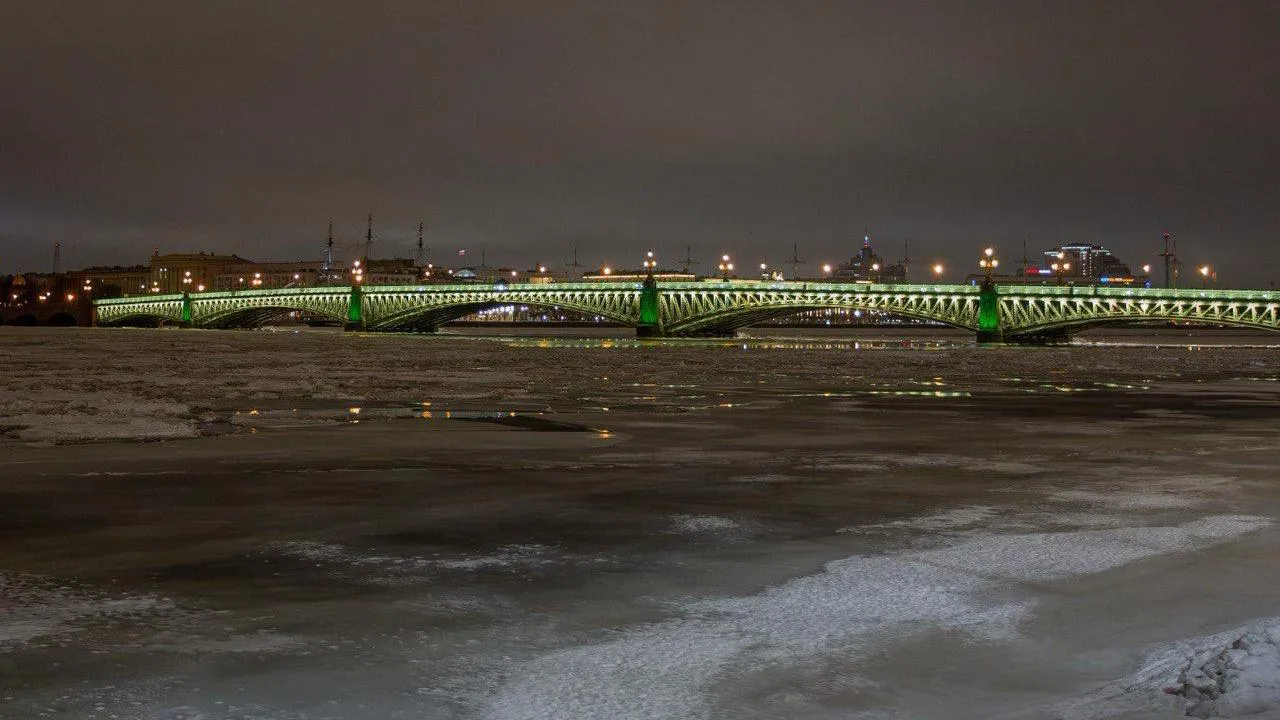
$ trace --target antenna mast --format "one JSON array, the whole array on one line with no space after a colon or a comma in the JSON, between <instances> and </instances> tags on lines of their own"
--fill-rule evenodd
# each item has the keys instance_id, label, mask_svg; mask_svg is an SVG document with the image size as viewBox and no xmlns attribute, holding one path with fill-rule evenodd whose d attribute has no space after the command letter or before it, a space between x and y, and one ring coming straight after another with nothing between
<instances>
[{"instance_id":1,"label":"antenna mast","mask_svg":"<svg viewBox=\"0 0 1280 720\"><path fill-rule=\"evenodd\" d=\"M56 242L54 246L53 265L53 274L59 274L60 270L60 243Z\"/></svg>"},{"instance_id":2,"label":"antenna mast","mask_svg":"<svg viewBox=\"0 0 1280 720\"><path fill-rule=\"evenodd\" d=\"M798 257L798 245L793 244L793 255L791 259L786 262L792 266L792 279L796 279L798 276L798 267L805 262Z\"/></svg>"},{"instance_id":3,"label":"antenna mast","mask_svg":"<svg viewBox=\"0 0 1280 720\"><path fill-rule=\"evenodd\" d=\"M570 275L576 274L575 271L582 266L578 259L578 251L577 246L575 243L572 247L572 253L573 257L571 262L566 262L565 266L570 269Z\"/></svg>"},{"instance_id":4,"label":"antenna mast","mask_svg":"<svg viewBox=\"0 0 1280 720\"><path fill-rule=\"evenodd\" d=\"M333 278L333 249L334 245L333 230L333 220L330 219L328 227L328 236L326 246L324 262L322 266L323 274L323 283L328 284Z\"/></svg>"},{"instance_id":5,"label":"antenna mast","mask_svg":"<svg viewBox=\"0 0 1280 720\"><path fill-rule=\"evenodd\" d=\"M1171 288L1176 287L1178 278L1178 263L1176 251L1176 240L1172 240L1169 231L1163 234L1164 247L1159 256L1164 259L1165 281L1165 288Z\"/></svg>"},{"instance_id":6,"label":"antenna mast","mask_svg":"<svg viewBox=\"0 0 1280 720\"><path fill-rule=\"evenodd\" d=\"M373 216L371 211L367 218L366 238L364 252L364 265L368 266L371 254L371 248L373 243L372 228Z\"/></svg>"},{"instance_id":7,"label":"antenna mast","mask_svg":"<svg viewBox=\"0 0 1280 720\"><path fill-rule=\"evenodd\" d=\"M699 263L691 257L691 245L686 244L686 257L683 261L683 270L686 274L690 271L690 267Z\"/></svg>"},{"instance_id":8,"label":"antenna mast","mask_svg":"<svg viewBox=\"0 0 1280 720\"><path fill-rule=\"evenodd\" d=\"M424 251L424 231L425 227L423 222L420 218L418 229L417 248L417 253L415 257L415 265L421 268Z\"/></svg>"}]
</instances>

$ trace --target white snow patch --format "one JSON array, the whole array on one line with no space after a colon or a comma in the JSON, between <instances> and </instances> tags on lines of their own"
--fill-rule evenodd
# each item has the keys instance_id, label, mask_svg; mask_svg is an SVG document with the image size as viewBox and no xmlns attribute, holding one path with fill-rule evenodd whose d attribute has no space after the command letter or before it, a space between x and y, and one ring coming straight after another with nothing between
<instances>
[{"instance_id":1,"label":"white snow patch","mask_svg":"<svg viewBox=\"0 0 1280 720\"><path fill-rule=\"evenodd\" d=\"M29 576L0 575L0 652L6 652L39 640L55 640L62 642L65 637L93 626L118 622L142 622L174 614L177 608L169 599L151 595L111 595L75 585L57 583L46 579Z\"/></svg>"},{"instance_id":2,"label":"white snow patch","mask_svg":"<svg viewBox=\"0 0 1280 720\"><path fill-rule=\"evenodd\" d=\"M689 602L677 618L624 630L612 640L554 651L524 665L492 697L485 716L495 720L696 719L717 717L710 688L716 683L743 681L774 666L818 661L831 652L845 656L875 652L882 638L935 629L959 630L984 638L1014 633L1018 622L1030 610L1030 601L996 599L1009 591L1006 581L1063 577L1106 570L1147 557L1223 542L1268 524L1269 519L1245 517L1212 517L1171 528L1147 528L1034 535L1004 535L975 538L946 549L873 557L853 557L828 563L819 574L798 578L755 595Z\"/></svg>"},{"instance_id":3,"label":"white snow patch","mask_svg":"<svg viewBox=\"0 0 1280 720\"><path fill-rule=\"evenodd\" d=\"M712 534L728 532L740 528L740 523L730 518L706 515L701 516L689 515L675 515L672 519L672 524L667 532L673 534Z\"/></svg>"},{"instance_id":4,"label":"white snow patch","mask_svg":"<svg viewBox=\"0 0 1280 720\"><path fill-rule=\"evenodd\" d=\"M551 563L553 548L535 544L502 546L490 554L459 557L435 556L429 557L411 556L405 557L357 553L340 544L311 541L288 541L269 544L262 549L260 555L289 558L309 562L335 576L379 584L399 585L430 580L446 571L483 571L490 570L517 571Z\"/></svg>"},{"instance_id":5,"label":"white snow patch","mask_svg":"<svg viewBox=\"0 0 1280 720\"><path fill-rule=\"evenodd\" d=\"M904 530L912 530L938 532L977 526L989 527L997 514L996 509L988 506L968 506L950 509L928 515L860 526L852 526L839 529L837 533L848 534Z\"/></svg>"},{"instance_id":6,"label":"white snow patch","mask_svg":"<svg viewBox=\"0 0 1280 720\"><path fill-rule=\"evenodd\" d=\"M1214 516L1172 527L1138 527L1020 535L977 537L953 546L926 551L919 555L923 561L988 577L1024 581L1047 581L1100 572L1158 555L1203 548L1255 531L1272 524L1271 519L1252 516Z\"/></svg>"}]
</instances>

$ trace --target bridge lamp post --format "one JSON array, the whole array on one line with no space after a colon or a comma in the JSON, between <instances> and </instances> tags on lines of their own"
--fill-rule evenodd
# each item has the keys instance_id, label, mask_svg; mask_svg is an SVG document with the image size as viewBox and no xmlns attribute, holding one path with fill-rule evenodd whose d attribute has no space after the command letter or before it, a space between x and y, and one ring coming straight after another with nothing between
<instances>
[{"instance_id":1,"label":"bridge lamp post","mask_svg":"<svg viewBox=\"0 0 1280 720\"><path fill-rule=\"evenodd\" d=\"M995 257L995 251L993 247L989 247L984 250L979 262L979 267L983 270L985 277L985 282L989 283L992 282L992 277L999 264L998 258Z\"/></svg>"},{"instance_id":2,"label":"bridge lamp post","mask_svg":"<svg viewBox=\"0 0 1280 720\"><path fill-rule=\"evenodd\" d=\"M1209 280L1211 272L1211 267L1207 264L1200 267L1199 271L1202 276L1202 287L1207 288L1207 284Z\"/></svg>"},{"instance_id":3,"label":"bridge lamp post","mask_svg":"<svg viewBox=\"0 0 1280 720\"><path fill-rule=\"evenodd\" d=\"M364 273L362 265L360 260L355 260L351 271L353 276L353 283L358 284L362 283Z\"/></svg>"},{"instance_id":4,"label":"bridge lamp post","mask_svg":"<svg viewBox=\"0 0 1280 720\"><path fill-rule=\"evenodd\" d=\"M940 263L936 263L932 266L932 270L935 278L935 282L940 282L942 275L944 271L944 266Z\"/></svg>"},{"instance_id":5,"label":"bridge lamp post","mask_svg":"<svg viewBox=\"0 0 1280 720\"><path fill-rule=\"evenodd\" d=\"M718 267L722 272L724 280L729 280L730 272L734 269L734 265L730 260L730 256L726 254L721 257L721 262Z\"/></svg>"},{"instance_id":6,"label":"bridge lamp post","mask_svg":"<svg viewBox=\"0 0 1280 720\"><path fill-rule=\"evenodd\" d=\"M871 267L872 272L871 277L872 282L878 281L879 277L879 272L881 267L879 263L873 263Z\"/></svg>"},{"instance_id":7,"label":"bridge lamp post","mask_svg":"<svg viewBox=\"0 0 1280 720\"><path fill-rule=\"evenodd\" d=\"M831 263L824 263L821 268L824 275L829 279L833 269Z\"/></svg>"},{"instance_id":8,"label":"bridge lamp post","mask_svg":"<svg viewBox=\"0 0 1280 720\"><path fill-rule=\"evenodd\" d=\"M1064 277L1071 267L1071 263L1065 260L1065 253L1059 251L1056 256L1058 261L1051 263L1050 266L1056 276L1059 286L1064 284Z\"/></svg>"},{"instance_id":9,"label":"bridge lamp post","mask_svg":"<svg viewBox=\"0 0 1280 720\"><path fill-rule=\"evenodd\" d=\"M653 251L648 251L642 264L648 277L652 278L657 265L657 260Z\"/></svg>"}]
</instances>

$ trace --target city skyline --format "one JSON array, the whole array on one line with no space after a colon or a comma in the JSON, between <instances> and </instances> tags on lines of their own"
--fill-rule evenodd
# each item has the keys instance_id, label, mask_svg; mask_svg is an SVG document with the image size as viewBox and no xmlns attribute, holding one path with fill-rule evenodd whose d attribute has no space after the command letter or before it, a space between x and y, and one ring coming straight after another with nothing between
<instances>
[{"instance_id":1,"label":"city skyline","mask_svg":"<svg viewBox=\"0 0 1280 720\"><path fill-rule=\"evenodd\" d=\"M1173 232L1186 265L1211 263L1231 287L1266 287L1280 272L1272 240L1280 226L1280 162L1270 134L1280 118L1272 50L1280 41L1280 8L1268 4L1130 3L972 3L816 5L796 14L765 4L542 4L535 16L516 4L424 6L414 3L243 7L147 5L86 7L72 15L28 1L0 33L0 90L22 110L0 118L7 160L0 172L0 273L50 270L53 242L62 242L63 267L142 262L152 253L209 250L262 259L319 259L330 216L343 245L361 243L368 208L378 217L376 255L411 256L419 217L429 225L427 244L440 256L465 248L512 265L564 264L576 244L584 262L623 263L651 248L674 260L691 244L703 268L722 253L783 264L795 244L810 265L847 260L866 229L890 259L909 241L913 260L942 260L958 272L989 244L1008 258L1071 241L1104 244L1132 264L1156 263L1162 232Z\"/></svg>"}]
</instances>

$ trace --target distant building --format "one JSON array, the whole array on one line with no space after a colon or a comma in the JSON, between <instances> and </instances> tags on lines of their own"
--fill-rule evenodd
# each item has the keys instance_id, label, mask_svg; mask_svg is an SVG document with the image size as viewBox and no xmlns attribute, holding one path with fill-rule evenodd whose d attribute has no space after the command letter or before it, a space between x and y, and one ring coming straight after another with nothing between
<instances>
[{"instance_id":1,"label":"distant building","mask_svg":"<svg viewBox=\"0 0 1280 720\"><path fill-rule=\"evenodd\" d=\"M1084 244L1066 244L1044 251L1044 266L1028 265L1015 274L991 276L995 284L1016 285L1033 285L1050 284L1128 286L1150 287L1150 280L1146 274L1134 274L1127 264L1116 258L1110 250L1100 245ZM983 273L975 272L966 276L966 283L978 284L986 277Z\"/></svg>"},{"instance_id":2,"label":"distant building","mask_svg":"<svg viewBox=\"0 0 1280 720\"><path fill-rule=\"evenodd\" d=\"M864 236L862 247L850 260L834 269L829 279L836 281L887 284L906 282L907 276L906 265L902 261L891 263L876 253L871 245L869 236Z\"/></svg>"},{"instance_id":3,"label":"distant building","mask_svg":"<svg viewBox=\"0 0 1280 720\"><path fill-rule=\"evenodd\" d=\"M127 296L145 294L149 292L151 272L147 265L92 267L67 272L69 286L78 288L96 298Z\"/></svg>"},{"instance_id":4,"label":"distant building","mask_svg":"<svg viewBox=\"0 0 1280 720\"><path fill-rule=\"evenodd\" d=\"M1058 254L1062 253L1064 261L1072 264L1070 276L1083 278L1098 279L1105 277L1133 277L1129 266L1114 256L1110 250L1099 245L1075 244L1066 244L1057 248L1045 251L1045 267L1051 267L1054 262L1058 262Z\"/></svg>"},{"instance_id":5,"label":"distant building","mask_svg":"<svg viewBox=\"0 0 1280 720\"><path fill-rule=\"evenodd\" d=\"M156 250L149 260L148 292L166 294L198 291L202 287L207 290L213 289L215 277L231 272L236 268L251 265L252 261L233 255L217 255L210 253L171 253L162 255Z\"/></svg>"}]
</instances>

